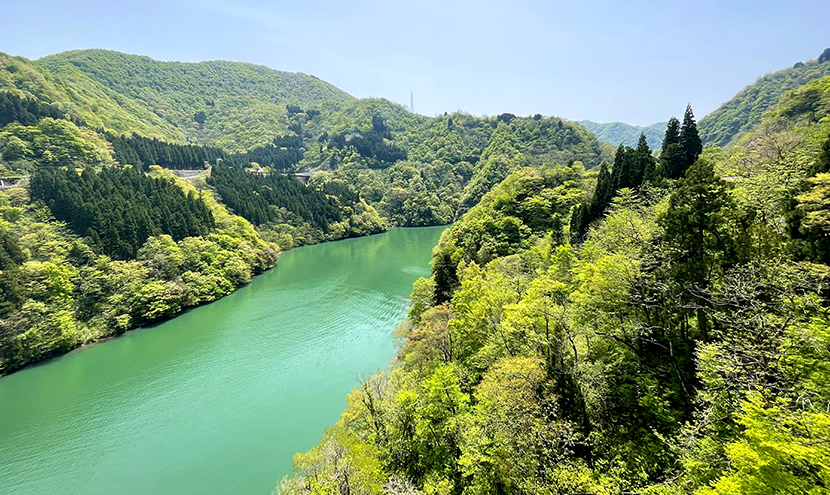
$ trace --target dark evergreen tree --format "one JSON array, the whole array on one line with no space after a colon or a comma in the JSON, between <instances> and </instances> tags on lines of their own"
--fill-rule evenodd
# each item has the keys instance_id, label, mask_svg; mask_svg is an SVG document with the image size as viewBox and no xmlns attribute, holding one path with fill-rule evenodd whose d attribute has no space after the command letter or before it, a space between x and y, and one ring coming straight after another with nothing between
<instances>
[{"instance_id":1,"label":"dark evergreen tree","mask_svg":"<svg viewBox=\"0 0 830 495\"><path fill-rule=\"evenodd\" d=\"M678 190L671 196L669 208L662 220L665 231L666 251L671 261L673 279L685 297L690 298L690 307L702 303L688 294L707 290L716 273L730 262L733 251L732 238L727 229L727 215L731 207L731 200L727 190L727 183L714 174L714 165L705 160L698 160L680 181ZM697 310L698 328L702 338L707 339L708 329L703 310Z\"/></svg>"},{"instance_id":2,"label":"dark evergreen tree","mask_svg":"<svg viewBox=\"0 0 830 495\"><path fill-rule=\"evenodd\" d=\"M620 144L615 154L615 159L611 173L612 175L612 189L615 191L622 187L627 187L628 163L626 157L626 148L621 144Z\"/></svg>"},{"instance_id":3,"label":"dark evergreen tree","mask_svg":"<svg viewBox=\"0 0 830 495\"><path fill-rule=\"evenodd\" d=\"M191 236L207 235L215 227L213 215L202 200L194 195L187 195L178 187L164 180L151 178L135 168L105 168L98 174L86 168L80 176L72 169L52 169L42 168L35 171L31 180L31 193L33 200L41 200L48 205L56 219L67 222L78 235L88 235L91 244L98 246L102 252L119 259L132 259L149 236L163 234L169 234L176 240Z\"/></svg>"},{"instance_id":4,"label":"dark evergreen tree","mask_svg":"<svg viewBox=\"0 0 830 495\"><path fill-rule=\"evenodd\" d=\"M246 167L253 161L262 166L281 170L293 167L303 158L303 142L301 136L295 135L274 138L273 143L257 147L243 153L228 153L219 148L194 145L183 145L167 143L156 139L150 139L134 134L130 136L120 136L107 133L107 139L113 146L116 161L122 164L130 164L147 170L150 165L157 165L170 169L200 169L205 167L205 162L215 164L219 159L226 165Z\"/></svg>"},{"instance_id":5,"label":"dark evergreen tree","mask_svg":"<svg viewBox=\"0 0 830 495\"><path fill-rule=\"evenodd\" d=\"M673 116L668 122L666 131L662 145L660 160L660 164L664 174L668 178L677 179L681 177L685 171L684 168L686 157L680 142L680 121Z\"/></svg>"},{"instance_id":6,"label":"dark evergreen tree","mask_svg":"<svg viewBox=\"0 0 830 495\"><path fill-rule=\"evenodd\" d=\"M646 179L648 173L649 181L654 177L655 171L655 162L650 148L645 137L644 133L641 133L636 150L635 160L636 162L636 168L634 171L634 181L639 187Z\"/></svg>"},{"instance_id":7,"label":"dark evergreen tree","mask_svg":"<svg viewBox=\"0 0 830 495\"><path fill-rule=\"evenodd\" d=\"M698 131L693 112L690 104L688 104L685 111L682 125L680 129L679 140L685 159L682 172L679 176L682 177L689 168L698 158L702 152L703 148L701 140Z\"/></svg>"},{"instance_id":8,"label":"dark evergreen tree","mask_svg":"<svg viewBox=\"0 0 830 495\"><path fill-rule=\"evenodd\" d=\"M584 201L575 207L572 213L570 221L570 233L572 242L577 242L581 241L589 225L590 219L590 203Z\"/></svg>"},{"instance_id":9,"label":"dark evergreen tree","mask_svg":"<svg viewBox=\"0 0 830 495\"><path fill-rule=\"evenodd\" d=\"M671 117L667 123L667 127L662 144L662 149L665 150L669 145L674 144L680 144L680 121L675 117Z\"/></svg>"},{"instance_id":10,"label":"dark evergreen tree","mask_svg":"<svg viewBox=\"0 0 830 495\"><path fill-rule=\"evenodd\" d=\"M41 118L49 118L70 120L77 125L84 125L83 121L77 117L62 110L57 106L48 104L32 98L23 98L15 94L6 91L0 92L0 126L14 122L18 122L27 126L35 126Z\"/></svg>"},{"instance_id":11,"label":"dark evergreen tree","mask_svg":"<svg viewBox=\"0 0 830 495\"><path fill-rule=\"evenodd\" d=\"M583 202L576 208L572 214L570 226L570 233L573 241L578 241L585 235L591 222L601 217L614 195L616 190L614 186L615 179L609 170L607 165L604 161L601 165L594 194L590 202Z\"/></svg>"},{"instance_id":12,"label":"dark evergreen tree","mask_svg":"<svg viewBox=\"0 0 830 495\"><path fill-rule=\"evenodd\" d=\"M264 175L249 173L241 169L218 165L213 167L207 183L214 187L224 202L237 214L258 225L278 221L300 225L308 223L327 232L330 223L342 221L341 204L351 205L360 200L356 193L345 187L333 185L321 192L311 187L307 187L294 177L280 174ZM278 209L285 209L286 214L279 213Z\"/></svg>"}]
</instances>

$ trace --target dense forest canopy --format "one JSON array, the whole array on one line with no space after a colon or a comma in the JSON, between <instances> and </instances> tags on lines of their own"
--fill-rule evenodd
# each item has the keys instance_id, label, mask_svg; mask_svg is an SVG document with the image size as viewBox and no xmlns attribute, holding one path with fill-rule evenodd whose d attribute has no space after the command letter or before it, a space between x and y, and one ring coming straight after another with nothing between
<instances>
[{"instance_id":1,"label":"dense forest canopy","mask_svg":"<svg viewBox=\"0 0 830 495\"><path fill-rule=\"evenodd\" d=\"M99 50L57 54L35 62L0 54L0 176L21 181L0 191L0 373L220 298L275 264L278 252L295 246L381 232L389 226L451 225L433 252L432 275L415 282L408 317L397 330L402 344L394 367L367 379L349 395L347 411L316 447L295 457L295 472L277 486L281 493L439 494L824 493L830 484L830 383L827 285L830 259L830 80L827 56L760 79L698 125L691 107L662 125L659 138L642 131L609 146L579 124L549 115L476 117L462 112L426 118L384 99L356 99L313 77L231 62L176 63Z\"/></svg>"},{"instance_id":2,"label":"dense forest canopy","mask_svg":"<svg viewBox=\"0 0 830 495\"><path fill-rule=\"evenodd\" d=\"M587 120L577 121L583 127L596 135L599 140L616 146L621 144L625 146L634 147L637 145L640 134L644 134L648 144L652 149L659 147L663 138L666 122L661 122L645 126L640 126L632 125L620 122L604 123L599 123Z\"/></svg>"},{"instance_id":3,"label":"dense forest canopy","mask_svg":"<svg viewBox=\"0 0 830 495\"><path fill-rule=\"evenodd\" d=\"M257 226L275 220L277 209L283 208L288 210L327 232L330 222L340 221L342 218L335 199L305 186L294 177L275 174L264 176L252 173L248 173L243 170L219 165L212 168L208 183L215 188L225 204Z\"/></svg>"},{"instance_id":4,"label":"dense forest canopy","mask_svg":"<svg viewBox=\"0 0 830 495\"><path fill-rule=\"evenodd\" d=\"M724 146L761 123L764 113L776 105L783 94L790 90L795 89L811 81L830 74L830 59L823 56L816 60L796 63L793 67L766 74L742 90L727 102L701 120L701 138L706 146Z\"/></svg>"},{"instance_id":5,"label":"dense forest canopy","mask_svg":"<svg viewBox=\"0 0 830 495\"><path fill-rule=\"evenodd\" d=\"M140 103L178 129L186 137L194 137L200 144L215 145L235 151L240 151L267 143L275 129L288 130L290 117L284 105L291 104L306 108L326 102L343 102L353 99L350 95L327 83L307 74L283 72L247 63L220 61L189 63L159 61L144 57L103 50L83 50L67 52L42 58L35 63L56 74L78 74L104 86L112 92Z\"/></svg>"},{"instance_id":6,"label":"dense forest canopy","mask_svg":"<svg viewBox=\"0 0 830 495\"><path fill-rule=\"evenodd\" d=\"M175 141L183 138L183 133L173 125L163 119L142 103L131 98L117 93L82 73L69 67L51 72L42 66L21 57L13 57L0 52L0 92L4 92L57 107L66 113L74 115L92 127L120 133L129 132L137 132L146 137L157 137Z\"/></svg>"},{"instance_id":7,"label":"dense forest canopy","mask_svg":"<svg viewBox=\"0 0 830 495\"><path fill-rule=\"evenodd\" d=\"M138 251L149 237L167 234L176 242L188 237L206 236L216 227L213 215L203 201L192 192L187 194L180 188L163 179L154 179L133 168L118 169L106 168L97 174L88 168L80 174L71 169L58 170L41 168L33 175L30 188L32 199L42 201L47 204L56 219L67 222L76 234L89 237L91 246L113 258L125 260L135 258Z\"/></svg>"},{"instance_id":8,"label":"dense forest canopy","mask_svg":"<svg viewBox=\"0 0 830 495\"><path fill-rule=\"evenodd\" d=\"M357 493L698 494L825 493L830 479L830 388L827 282L830 148L830 76L786 94L752 133L731 148L704 150L691 107L666 125L658 161L642 135L636 147L619 146L612 165L587 174L581 166L515 169L445 232L434 254L432 276L415 282L408 319L397 330L402 343L396 365L367 379L349 395L347 408L317 446L294 458L294 473L277 484L276 494Z\"/></svg>"}]
</instances>

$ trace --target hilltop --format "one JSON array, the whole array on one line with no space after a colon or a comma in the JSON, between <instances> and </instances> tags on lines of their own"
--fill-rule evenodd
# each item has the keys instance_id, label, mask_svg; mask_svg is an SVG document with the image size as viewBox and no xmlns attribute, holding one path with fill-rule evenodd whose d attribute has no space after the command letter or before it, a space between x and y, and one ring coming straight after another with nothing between
<instances>
[{"instance_id":1,"label":"hilltop","mask_svg":"<svg viewBox=\"0 0 830 495\"><path fill-rule=\"evenodd\" d=\"M344 102L355 100L352 96L338 88L311 75L279 71L263 66L240 62L214 61L191 63L158 61L145 56L131 55L112 51L95 49L65 52L41 58L35 63L62 79L87 78L122 96L141 103L148 110L179 130L181 138L194 138L199 144L219 146L236 150L242 150L268 142L276 131L287 132L289 128L287 104L304 108L316 107L324 103Z\"/></svg>"},{"instance_id":2,"label":"hilltop","mask_svg":"<svg viewBox=\"0 0 830 495\"><path fill-rule=\"evenodd\" d=\"M701 120L699 125L701 137L706 146L725 146L757 125L762 121L765 112L777 104L785 92L798 88L811 81L830 74L830 48L817 59L804 62L797 62L794 66L761 76L752 84L746 87Z\"/></svg>"},{"instance_id":3,"label":"hilltop","mask_svg":"<svg viewBox=\"0 0 830 495\"><path fill-rule=\"evenodd\" d=\"M583 127L596 135L599 140L614 145L615 147L621 144L625 146L636 147L641 133L645 134L646 139L649 145L653 149L657 149L661 145L666 126L666 122L660 122L645 126L638 126L620 122L604 123L599 123L587 120L577 121Z\"/></svg>"}]
</instances>

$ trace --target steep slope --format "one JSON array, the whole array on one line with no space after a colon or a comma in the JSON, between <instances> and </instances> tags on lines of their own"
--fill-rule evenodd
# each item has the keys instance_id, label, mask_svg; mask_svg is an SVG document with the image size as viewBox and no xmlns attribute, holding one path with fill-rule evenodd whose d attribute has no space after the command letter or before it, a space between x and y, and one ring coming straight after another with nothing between
<instances>
[{"instance_id":1,"label":"steep slope","mask_svg":"<svg viewBox=\"0 0 830 495\"><path fill-rule=\"evenodd\" d=\"M395 225L414 226L450 223L478 202L484 194L515 170L525 166L535 168L581 162L586 169L613 158L609 145L597 141L596 137L577 124L555 117L519 117L509 114L483 118L459 113L428 119L408 113L403 107L381 100L361 100L353 105L355 112L336 112L322 125L332 132L309 128L303 131L305 136L321 134L309 142L302 164L307 167L332 169L315 176L311 183L320 185L334 180L348 184ZM378 158L378 153L387 156L405 156L404 160L384 161ZM372 104L371 110L362 107Z\"/></svg>"},{"instance_id":2,"label":"steep slope","mask_svg":"<svg viewBox=\"0 0 830 495\"><path fill-rule=\"evenodd\" d=\"M52 73L41 66L22 57L13 57L0 52L0 90L58 106L62 111L75 115L94 128L122 133L127 132L137 132L145 136L163 138L170 140L181 140L182 132L149 110L141 103L129 97L118 93L95 81L78 71L57 67Z\"/></svg>"},{"instance_id":3,"label":"steep slope","mask_svg":"<svg viewBox=\"0 0 830 495\"><path fill-rule=\"evenodd\" d=\"M819 60L813 60L803 63L799 62L792 67L764 75L755 82L742 90L727 102L701 120L699 126L701 137L705 146L723 146L761 122L764 112L776 105L785 92L802 86L810 81L830 74L830 60L820 56Z\"/></svg>"},{"instance_id":4,"label":"steep slope","mask_svg":"<svg viewBox=\"0 0 830 495\"><path fill-rule=\"evenodd\" d=\"M830 75L784 95L755 129L727 149L707 149L679 180L657 180L619 189L585 237L569 244L565 219L592 182L578 166L516 170L444 233L433 255L433 275L415 282L408 318L398 326L401 349L391 369L368 378L348 395L346 410L317 446L294 457L294 472L277 485L274 494L393 493L617 494L626 493L717 495L772 493L825 493L830 479L830 331L830 301L826 288L830 257Z\"/></svg>"},{"instance_id":5,"label":"steep slope","mask_svg":"<svg viewBox=\"0 0 830 495\"><path fill-rule=\"evenodd\" d=\"M625 146L636 147L640 134L644 133L648 143L652 149L657 149L661 145L666 126L666 122L655 123L648 126L640 126L632 125L620 122L604 123L599 123L587 120L577 121L583 127L596 135L599 140L617 146L621 144Z\"/></svg>"},{"instance_id":6,"label":"steep slope","mask_svg":"<svg viewBox=\"0 0 830 495\"><path fill-rule=\"evenodd\" d=\"M572 164L577 183L583 170L610 158L608 146L580 126L556 117L476 116L460 113L427 119L385 99L356 99L310 76L282 73L254 65L217 62L194 64L159 62L147 58L97 50L49 56L37 63L5 56L0 74L0 177L28 175L29 192L19 186L0 194L0 375L77 345L178 313L181 309L219 298L273 264L278 249L383 231L388 224L409 226L451 223L515 170L527 167L529 180L560 181L556 165ZM520 219L533 228L563 221L576 195L538 195L531 192ZM175 170L210 169L186 181L159 167ZM305 187L289 173L301 169L317 172ZM513 234L510 218L501 231L497 236Z\"/></svg>"},{"instance_id":7,"label":"steep slope","mask_svg":"<svg viewBox=\"0 0 830 495\"><path fill-rule=\"evenodd\" d=\"M299 73L284 72L248 63L217 61L190 63L157 61L147 57L97 49L66 52L42 58L36 62L51 72L64 76L82 74L120 94L139 101L170 124L183 128L189 137L195 137L199 143L221 146L229 149L240 150L267 143L274 135L276 130L288 131L286 104L290 104L305 108L316 106L324 102L343 102L353 100L347 93L313 76Z\"/></svg>"}]
</instances>

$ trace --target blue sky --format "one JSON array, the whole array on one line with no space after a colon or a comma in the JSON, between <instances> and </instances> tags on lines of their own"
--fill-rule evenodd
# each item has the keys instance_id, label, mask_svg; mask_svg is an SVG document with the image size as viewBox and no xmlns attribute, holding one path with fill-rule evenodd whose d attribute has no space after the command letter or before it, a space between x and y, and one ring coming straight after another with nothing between
<instances>
[{"instance_id":1,"label":"blue sky","mask_svg":"<svg viewBox=\"0 0 830 495\"><path fill-rule=\"evenodd\" d=\"M816 58L830 44L829 1L616 1L436 1L400 2L319 0L284 2L242 0L104 1L54 1L30 0L8 2L3 6L0 51L33 59L69 49L105 48L167 60L194 61L220 59L253 62L277 69L311 73L358 97L382 97L408 105L410 90L414 91L416 112L428 115L461 109L476 115L503 113L556 115L574 120L619 121L643 125L681 115L687 102L691 102L699 119L764 73Z\"/></svg>"}]
</instances>

